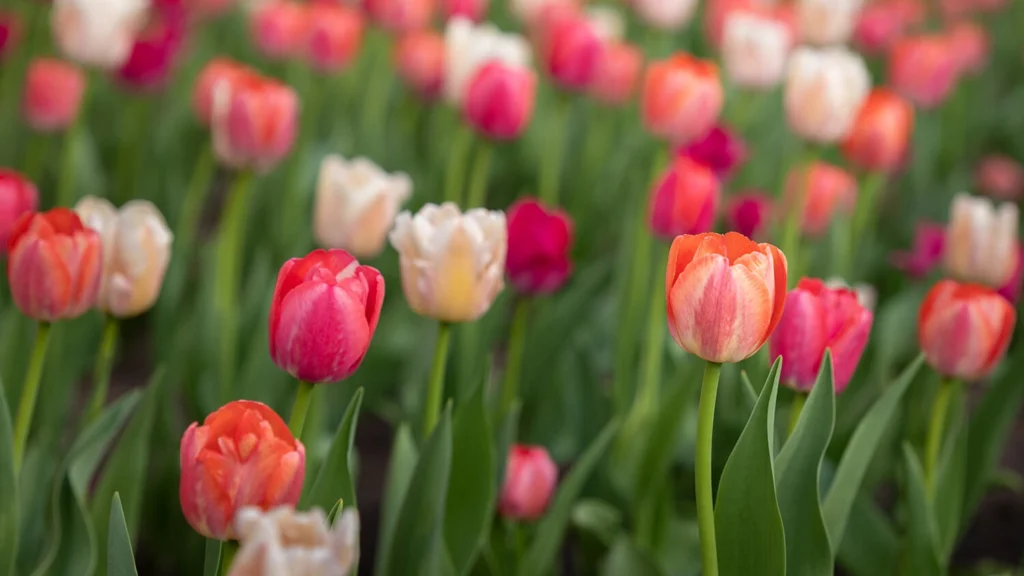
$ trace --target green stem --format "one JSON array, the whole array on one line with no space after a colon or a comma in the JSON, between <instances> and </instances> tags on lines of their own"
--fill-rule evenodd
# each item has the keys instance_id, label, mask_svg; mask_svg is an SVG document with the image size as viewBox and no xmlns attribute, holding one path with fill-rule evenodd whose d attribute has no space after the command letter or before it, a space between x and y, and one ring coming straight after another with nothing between
<instances>
[{"instance_id":1,"label":"green stem","mask_svg":"<svg viewBox=\"0 0 1024 576\"><path fill-rule=\"evenodd\" d=\"M186 252L185 257L189 257L195 240L198 223L208 194L216 165L212 145L207 145L200 152L193 169L179 213L175 230L175 253Z\"/></svg>"},{"instance_id":2,"label":"green stem","mask_svg":"<svg viewBox=\"0 0 1024 576\"><path fill-rule=\"evenodd\" d=\"M232 540L224 540L221 547L220 566L218 572L218 576L226 576L229 572L239 546L237 542Z\"/></svg>"},{"instance_id":3,"label":"green stem","mask_svg":"<svg viewBox=\"0 0 1024 576\"><path fill-rule=\"evenodd\" d=\"M792 436L801 415L806 402L807 396L805 393L797 391L792 402L790 409L787 431L787 437Z\"/></svg>"},{"instance_id":4,"label":"green stem","mask_svg":"<svg viewBox=\"0 0 1024 576\"><path fill-rule=\"evenodd\" d=\"M945 426L948 415L951 398L956 390L957 380L943 378L940 383L940 387L932 405L930 421L927 433L925 459L925 471L926 487L930 495L934 493L938 461L940 456L944 438Z\"/></svg>"},{"instance_id":5,"label":"green stem","mask_svg":"<svg viewBox=\"0 0 1024 576\"><path fill-rule=\"evenodd\" d=\"M664 344L667 331L665 304L665 282L659 282L655 273L654 284L654 294L650 295L650 302L648 311L645 355L636 402L641 404L641 413L646 414L652 413L658 402L664 355ZM667 247L662 243L658 243L654 250L655 254L654 262L656 271L664 266L667 258Z\"/></svg>"},{"instance_id":6,"label":"green stem","mask_svg":"<svg viewBox=\"0 0 1024 576\"><path fill-rule=\"evenodd\" d=\"M128 102L121 125L116 166L116 191L117 203L120 204L135 196L134 192L136 169L139 162L140 150L147 140L143 138L144 130L148 123L148 117L147 113L149 100L143 96L132 96Z\"/></svg>"},{"instance_id":7,"label":"green stem","mask_svg":"<svg viewBox=\"0 0 1024 576\"><path fill-rule=\"evenodd\" d=\"M445 322L440 322L438 328L438 334L435 346L435 351L427 393L423 408L424 439L429 437L438 419L441 407L444 385L445 373L452 328L450 324Z\"/></svg>"},{"instance_id":8,"label":"green stem","mask_svg":"<svg viewBox=\"0 0 1024 576\"><path fill-rule=\"evenodd\" d=\"M319 114L322 102L320 86L308 81L308 76L303 76L306 81L301 83L307 88L304 92L305 99L298 137L290 159L285 200L279 214L279 224L278 237L283 249L283 257L289 256L293 249L291 242L294 230L303 230L302 238L306 238L303 220L308 217L310 200L309 193L312 187L307 185L303 178L307 155L312 144L316 139ZM302 65L301 61L296 60L293 64Z\"/></svg>"},{"instance_id":9,"label":"green stem","mask_svg":"<svg viewBox=\"0 0 1024 576\"><path fill-rule=\"evenodd\" d=\"M381 33L377 43L377 62L371 68L367 85L363 119L363 134L372 152L380 154L382 158L386 152L387 116L390 93L395 77L393 67L389 61L389 45L385 36Z\"/></svg>"},{"instance_id":10,"label":"green stem","mask_svg":"<svg viewBox=\"0 0 1024 576\"><path fill-rule=\"evenodd\" d=\"M715 407L721 368L721 364L708 361L705 368L698 411L695 471L695 486L699 536L700 540L703 576L718 576L718 568L712 478L712 443Z\"/></svg>"},{"instance_id":11,"label":"green stem","mask_svg":"<svg viewBox=\"0 0 1024 576\"><path fill-rule=\"evenodd\" d=\"M30 429L43 372L45 358L49 342L51 325L41 321L38 325L35 340L28 367L25 377L15 421L14 438L14 468L16 472L20 469Z\"/></svg>"},{"instance_id":12,"label":"green stem","mask_svg":"<svg viewBox=\"0 0 1024 576\"><path fill-rule=\"evenodd\" d=\"M24 175L38 186L42 184L40 180L48 148L49 140L45 134L35 133L31 133L26 148L26 152L24 162Z\"/></svg>"},{"instance_id":13,"label":"green stem","mask_svg":"<svg viewBox=\"0 0 1024 576\"><path fill-rule=\"evenodd\" d=\"M58 182L57 206L70 207L76 202L78 195L75 188L76 178L76 143L79 138L82 129L83 117L86 111L84 107L87 97L85 96L82 103L83 107L76 118L66 132L63 139L61 157L61 167ZM86 94L91 90L87 86Z\"/></svg>"},{"instance_id":14,"label":"green stem","mask_svg":"<svg viewBox=\"0 0 1024 576\"><path fill-rule=\"evenodd\" d=\"M800 259L801 233L809 188L811 175L811 168L816 158L815 149L810 147L804 157L791 167L804 171L793 203L789 206L780 241L780 248L786 257L788 265L790 284L794 285L802 275L801 269L802 263Z\"/></svg>"},{"instance_id":15,"label":"green stem","mask_svg":"<svg viewBox=\"0 0 1024 576\"><path fill-rule=\"evenodd\" d=\"M98 417L106 403L109 389L111 371L118 338L119 326L118 320L108 314L105 319L103 332L93 372L93 391L85 422L86 426Z\"/></svg>"},{"instance_id":16,"label":"green stem","mask_svg":"<svg viewBox=\"0 0 1024 576\"><path fill-rule=\"evenodd\" d=\"M243 255L241 250L244 234L244 225L252 187L252 174L246 170L237 174L228 196L224 213L222 217L221 228L217 249L217 261L215 285L217 309L220 317L221 345L220 372L221 380L220 385L222 402L227 402L231 400L237 349L238 327L238 307L239 289Z\"/></svg>"},{"instance_id":17,"label":"green stem","mask_svg":"<svg viewBox=\"0 0 1024 576\"><path fill-rule=\"evenodd\" d=\"M444 196L444 201L461 204L462 196L463 177L465 172L465 167L473 139L473 134L469 127L460 121L456 134L450 147L445 177Z\"/></svg>"},{"instance_id":18,"label":"green stem","mask_svg":"<svg viewBox=\"0 0 1024 576\"><path fill-rule=\"evenodd\" d=\"M530 304L530 300L524 297L519 299L516 303L510 332L506 362L506 371L502 397L501 410L500 414L503 416L508 413L514 403L519 396L519 385L525 346Z\"/></svg>"},{"instance_id":19,"label":"green stem","mask_svg":"<svg viewBox=\"0 0 1024 576\"><path fill-rule=\"evenodd\" d=\"M289 428L295 438L300 438L302 434L306 418L310 405L314 388L313 384L303 380L299 380L297 392L290 417L289 422Z\"/></svg>"},{"instance_id":20,"label":"green stem","mask_svg":"<svg viewBox=\"0 0 1024 576\"><path fill-rule=\"evenodd\" d=\"M554 117L548 127L546 143L547 147L541 162L539 177L539 199L548 206L557 207L559 202L559 188L560 172L564 154L569 121L571 101L560 92L556 97Z\"/></svg>"},{"instance_id":21,"label":"green stem","mask_svg":"<svg viewBox=\"0 0 1024 576\"><path fill-rule=\"evenodd\" d=\"M856 253L856 247L863 239L863 235L868 229L869 225L873 220L876 213L879 196L886 179L886 174L882 172L871 172L862 181L861 187L851 224L845 237L846 248L844 253L848 260L842 264L840 276L852 282L855 267Z\"/></svg>"},{"instance_id":22,"label":"green stem","mask_svg":"<svg viewBox=\"0 0 1024 576\"><path fill-rule=\"evenodd\" d=\"M472 170L466 208L486 208L486 198L487 188L493 152L493 145L489 142L485 141L481 141L478 146Z\"/></svg>"}]
</instances>

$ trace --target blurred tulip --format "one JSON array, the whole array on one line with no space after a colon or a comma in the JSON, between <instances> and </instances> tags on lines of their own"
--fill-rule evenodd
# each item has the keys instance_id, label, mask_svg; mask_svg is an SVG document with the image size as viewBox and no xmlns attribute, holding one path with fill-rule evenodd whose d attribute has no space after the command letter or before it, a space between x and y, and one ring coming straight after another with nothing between
<instances>
[{"instance_id":1,"label":"blurred tulip","mask_svg":"<svg viewBox=\"0 0 1024 576\"><path fill-rule=\"evenodd\" d=\"M773 203L771 196L756 191L742 193L729 199L726 205L726 217L730 231L735 231L749 238L757 238L764 232L770 222Z\"/></svg>"},{"instance_id":2,"label":"blurred tulip","mask_svg":"<svg viewBox=\"0 0 1024 576\"><path fill-rule=\"evenodd\" d=\"M215 88L221 83L229 85L240 79L250 76L255 76L256 72L244 65L224 57L218 57L209 61L201 71L194 85L192 101L193 109L197 117L202 124L207 125L211 123Z\"/></svg>"},{"instance_id":3,"label":"blurred tulip","mask_svg":"<svg viewBox=\"0 0 1024 576\"><path fill-rule=\"evenodd\" d=\"M790 30L778 20L747 11L733 11L726 20L723 36L722 49L722 58L726 73L733 84L741 88L758 89L769 89L779 84L785 71L787 61L793 40Z\"/></svg>"},{"instance_id":4,"label":"blurred tulip","mask_svg":"<svg viewBox=\"0 0 1024 576\"><path fill-rule=\"evenodd\" d=\"M587 7L584 13L587 20L591 28L602 42L607 43L622 41L625 35L626 29L626 22L622 13L618 9L603 5L592 5Z\"/></svg>"},{"instance_id":5,"label":"blurred tulip","mask_svg":"<svg viewBox=\"0 0 1024 576\"><path fill-rule=\"evenodd\" d=\"M82 64L106 70L116 69L123 65L130 55L136 36L145 24L149 3L145 0L55 0L51 14L54 41L67 57Z\"/></svg>"},{"instance_id":6,"label":"blurred tulip","mask_svg":"<svg viewBox=\"0 0 1024 576\"><path fill-rule=\"evenodd\" d=\"M919 106L926 108L932 108L942 103L949 95L955 84L960 65L958 57L951 52L951 44L945 36L931 35L921 35L905 38L896 43L890 52L889 67L889 81L893 88Z\"/></svg>"},{"instance_id":7,"label":"blurred tulip","mask_svg":"<svg viewBox=\"0 0 1024 576\"><path fill-rule=\"evenodd\" d=\"M906 157L910 137L913 131L914 117L913 105L889 89L879 87L872 90L860 110L857 117L842 146L844 154L850 162L867 171L894 172Z\"/></svg>"},{"instance_id":8,"label":"blurred tulip","mask_svg":"<svg viewBox=\"0 0 1024 576\"><path fill-rule=\"evenodd\" d=\"M7 274L13 300L23 315L42 322L72 319L82 315L95 304L100 284L102 269L101 239L96 232L85 227L75 213L65 208L56 208L42 213L25 213L17 221L9 233L7 247Z\"/></svg>"},{"instance_id":9,"label":"blurred tulip","mask_svg":"<svg viewBox=\"0 0 1024 576\"><path fill-rule=\"evenodd\" d=\"M515 443L509 450L505 472L505 476L498 505L499 512L503 517L514 520L537 520L545 513L558 482L558 469L544 446L531 446Z\"/></svg>"},{"instance_id":10,"label":"blurred tulip","mask_svg":"<svg viewBox=\"0 0 1024 576\"><path fill-rule=\"evenodd\" d=\"M892 264L917 280L924 277L943 261L946 242L946 231L944 225L926 222L916 224L913 246L911 250L895 252L891 257Z\"/></svg>"},{"instance_id":11,"label":"blurred tulip","mask_svg":"<svg viewBox=\"0 0 1024 576\"><path fill-rule=\"evenodd\" d=\"M1024 195L1024 167L1011 157L1002 155L991 155L982 159L975 173L975 182L981 192L997 200L1017 201Z\"/></svg>"},{"instance_id":12,"label":"blurred tulip","mask_svg":"<svg viewBox=\"0 0 1024 576\"><path fill-rule=\"evenodd\" d=\"M822 46L843 44L848 41L852 33L864 0L797 0L797 14L799 22L801 40L810 44Z\"/></svg>"},{"instance_id":13,"label":"blurred tulip","mask_svg":"<svg viewBox=\"0 0 1024 576\"><path fill-rule=\"evenodd\" d=\"M288 0L273 0L255 10L250 16L250 31L257 47L264 56L274 59L282 59L300 56L303 51L308 29L312 22L310 11L306 4Z\"/></svg>"},{"instance_id":14,"label":"blurred tulip","mask_svg":"<svg viewBox=\"0 0 1024 576\"><path fill-rule=\"evenodd\" d=\"M710 168L684 156L678 156L670 167L660 178L651 192L649 207L649 225L653 234L667 240L686 234L696 234L711 231L714 226L719 202L720 190L718 179Z\"/></svg>"},{"instance_id":15,"label":"blurred tulip","mask_svg":"<svg viewBox=\"0 0 1024 576\"><path fill-rule=\"evenodd\" d=\"M1010 279L1004 285L999 288L998 293L1005 298L1012 304L1016 305L1020 298L1022 286L1022 279L1024 279L1024 245L1018 244L1016 265Z\"/></svg>"},{"instance_id":16,"label":"blurred tulip","mask_svg":"<svg viewBox=\"0 0 1024 576\"><path fill-rule=\"evenodd\" d=\"M506 221L503 213L472 209L463 214L453 202L440 205L427 204L414 216L407 212L400 213L389 239L399 254L403 289L410 308L418 314L447 322L464 322L477 320L489 309L495 298L502 289L507 247Z\"/></svg>"},{"instance_id":17,"label":"blurred tulip","mask_svg":"<svg viewBox=\"0 0 1024 576\"><path fill-rule=\"evenodd\" d=\"M664 138L677 145L684 145L704 136L716 122L723 106L724 94L717 67L713 62L699 59L684 53L677 53L670 58L652 63L648 66L644 80L641 107L645 127L655 135Z\"/></svg>"},{"instance_id":18,"label":"blurred tulip","mask_svg":"<svg viewBox=\"0 0 1024 576\"><path fill-rule=\"evenodd\" d=\"M20 173L11 169L0 168L0 255L6 255L8 239L16 222L23 214L35 212L38 206L38 194L36 186L27 178Z\"/></svg>"},{"instance_id":19,"label":"blurred tulip","mask_svg":"<svg viewBox=\"0 0 1024 576\"><path fill-rule=\"evenodd\" d=\"M747 155L746 146L741 137L722 124L717 124L701 138L682 148L679 153L692 159L698 163L708 167L720 178L728 178L734 170L745 162Z\"/></svg>"},{"instance_id":20,"label":"blurred tulip","mask_svg":"<svg viewBox=\"0 0 1024 576\"><path fill-rule=\"evenodd\" d=\"M540 39L540 58L546 72L560 88L572 90L582 90L590 84L594 77L604 44L593 25L583 14L572 13L557 17L546 25Z\"/></svg>"},{"instance_id":21,"label":"blurred tulip","mask_svg":"<svg viewBox=\"0 0 1024 576\"><path fill-rule=\"evenodd\" d=\"M980 380L989 374L1004 356L1014 329L1016 314L1012 305L1004 298L989 288L974 284L962 284L949 280L941 280L930 290L920 308L918 320L918 335L919 343L928 363L943 376L970 381Z\"/></svg>"},{"instance_id":22,"label":"blurred tulip","mask_svg":"<svg viewBox=\"0 0 1024 576\"><path fill-rule=\"evenodd\" d=\"M20 40L22 28L21 21L16 12L5 10L0 11L0 61L13 50Z\"/></svg>"},{"instance_id":23,"label":"blurred tulip","mask_svg":"<svg viewBox=\"0 0 1024 576\"><path fill-rule=\"evenodd\" d=\"M853 41L860 52L870 55L882 54L890 49L903 35L908 26L904 8L897 2L888 1L871 3L864 7L857 20L853 34Z\"/></svg>"},{"instance_id":24,"label":"blurred tulip","mask_svg":"<svg viewBox=\"0 0 1024 576\"><path fill-rule=\"evenodd\" d=\"M444 85L445 49L444 38L430 30L408 32L400 38L395 49L396 66L399 74L409 86L423 98L431 100L439 96Z\"/></svg>"},{"instance_id":25,"label":"blurred tulip","mask_svg":"<svg viewBox=\"0 0 1024 576\"><path fill-rule=\"evenodd\" d=\"M536 78L533 72L528 68L506 64L499 61L491 61L480 68L469 84L463 109L465 120L484 136L497 140L507 140L517 138L526 128L533 114L536 89Z\"/></svg>"},{"instance_id":26,"label":"blurred tulip","mask_svg":"<svg viewBox=\"0 0 1024 576\"><path fill-rule=\"evenodd\" d=\"M281 506L267 512L251 507L239 509L234 520L235 531L240 541L240 547L226 576L347 576L353 573L359 557L359 536L360 528L358 512L350 506L341 512L332 527L322 509L316 508L298 513L294 508Z\"/></svg>"},{"instance_id":27,"label":"blurred tulip","mask_svg":"<svg viewBox=\"0 0 1024 576\"><path fill-rule=\"evenodd\" d=\"M530 295L549 294L558 291L570 276L572 269L571 250L574 233L572 218L565 212L557 209L548 210L538 199L522 198L508 209L508 246L506 268L510 280L519 292Z\"/></svg>"},{"instance_id":28,"label":"blurred tulip","mask_svg":"<svg viewBox=\"0 0 1024 576\"><path fill-rule=\"evenodd\" d=\"M86 88L86 79L82 70L70 63L50 58L34 58L27 68L22 105L24 118L32 129L41 132L52 132L65 130L75 121L79 114L82 101Z\"/></svg>"},{"instance_id":29,"label":"blurred tulip","mask_svg":"<svg viewBox=\"0 0 1024 576\"><path fill-rule=\"evenodd\" d=\"M515 16L529 27L535 26L545 11L552 7L566 7L574 9L578 7L579 0L511 0L510 5L510 9Z\"/></svg>"},{"instance_id":30,"label":"blurred tulip","mask_svg":"<svg viewBox=\"0 0 1024 576\"><path fill-rule=\"evenodd\" d=\"M608 42L602 51L597 63L589 89L590 93L599 101L607 105L621 105L630 100L635 92L644 63L643 54L637 47L621 42Z\"/></svg>"},{"instance_id":31,"label":"blurred tulip","mask_svg":"<svg viewBox=\"0 0 1024 576\"><path fill-rule=\"evenodd\" d=\"M490 0L440 0L441 11L444 16L445 20L455 17L463 17L475 22L479 22L485 18Z\"/></svg>"},{"instance_id":32,"label":"blurred tulip","mask_svg":"<svg viewBox=\"0 0 1024 576\"><path fill-rule=\"evenodd\" d=\"M873 313L861 304L856 293L849 289L827 287L820 279L800 279L796 288L789 292L781 319L770 339L770 355L772 359L782 357L781 383L801 392L809 392L814 386L826 349L831 350L834 370L834 392L840 394L852 378L868 340L873 320Z\"/></svg>"},{"instance_id":33,"label":"blurred tulip","mask_svg":"<svg viewBox=\"0 0 1024 576\"><path fill-rule=\"evenodd\" d=\"M799 137L818 143L833 143L843 138L851 127L870 89L870 77L864 62L860 56L842 47L819 49L802 47L795 49L790 59L784 93L785 110L790 127Z\"/></svg>"},{"instance_id":34,"label":"blurred tulip","mask_svg":"<svg viewBox=\"0 0 1024 576\"><path fill-rule=\"evenodd\" d=\"M151 89L160 87L165 83L184 45L186 30L186 14L182 8L156 11L148 25L142 29L135 39L129 56L118 72L119 78L130 87L137 89Z\"/></svg>"},{"instance_id":35,"label":"blurred tulip","mask_svg":"<svg viewBox=\"0 0 1024 576\"><path fill-rule=\"evenodd\" d=\"M824 162L816 162L808 166L798 166L790 170L786 177L785 196L787 211L794 209L801 198L803 202L802 232L810 236L820 236L826 233L838 213L850 214L856 205L858 189L856 180L847 172L841 168Z\"/></svg>"},{"instance_id":36,"label":"blurred tulip","mask_svg":"<svg viewBox=\"0 0 1024 576\"><path fill-rule=\"evenodd\" d=\"M456 17L448 22L445 33L444 93L447 100L458 107L462 106L470 83L477 75L480 68L490 61L499 61L513 66L526 67L530 61L530 51L525 39L516 34L503 33L492 24L475 25L467 19Z\"/></svg>"},{"instance_id":37,"label":"blurred tulip","mask_svg":"<svg viewBox=\"0 0 1024 576\"><path fill-rule=\"evenodd\" d=\"M306 56L316 69L325 73L335 72L346 69L357 56L364 32L364 22L361 13L354 8L341 4L312 4L309 8L309 21L305 41Z\"/></svg>"},{"instance_id":38,"label":"blurred tulip","mask_svg":"<svg viewBox=\"0 0 1024 576\"><path fill-rule=\"evenodd\" d=\"M106 199L88 196L81 199L74 208L85 226L97 232L100 236L103 254L103 263L100 287L96 304L97 308L119 318L133 317L147 311L157 300L170 259L173 236L158 208L147 200L132 200L118 210Z\"/></svg>"},{"instance_id":39,"label":"blurred tulip","mask_svg":"<svg viewBox=\"0 0 1024 576\"><path fill-rule=\"evenodd\" d=\"M314 235L321 246L348 251L358 258L372 258L381 252L399 209L412 193L412 181L405 173L388 174L370 160L361 157L350 161L336 155L329 155L322 161L317 183L314 216Z\"/></svg>"},{"instance_id":40,"label":"blurred tulip","mask_svg":"<svg viewBox=\"0 0 1024 576\"><path fill-rule=\"evenodd\" d=\"M211 128L215 154L224 164L236 168L252 168L261 172L270 171L291 149L295 138L299 104L298 97L292 88L273 80L252 75L245 75L228 82L222 82L215 87Z\"/></svg>"},{"instance_id":41,"label":"blurred tulip","mask_svg":"<svg viewBox=\"0 0 1024 576\"><path fill-rule=\"evenodd\" d=\"M179 498L183 514L192 528L202 536L222 540L235 539L234 518L240 509L253 506L266 511L282 505L297 506L305 475L305 449L302 443L292 435L284 421L268 406L254 401L238 400L229 403L207 416L202 425L193 422L184 433L180 447L180 477Z\"/></svg>"},{"instance_id":42,"label":"blurred tulip","mask_svg":"<svg viewBox=\"0 0 1024 576\"><path fill-rule=\"evenodd\" d=\"M951 206L950 220L946 234L945 265L948 272L960 280L980 283L995 288L1000 288L1011 278L1016 265L1019 229L1019 218L1017 205L1002 202L997 208L990 200L961 193L956 195Z\"/></svg>"},{"instance_id":43,"label":"blurred tulip","mask_svg":"<svg viewBox=\"0 0 1024 576\"><path fill-rule=\"evenodd\" d=\"M692 18L697 6L697 0L627 0L642 21L649 26L663 30L676 31L682 29Z\"/></svg>"},{"instance_id":44,"label":"blurred tulip","mask_svg":"<svg viewBox=\"0 0 1024 576\"><path fill-rule=\"evenodd\" d=\"M873 312L877 303L877 291L872 285L865 283L861 283L851 286L844 280L838 277L832 277L824 282L825 286L830 289L840 289L853 291L860 305L866 309Z\"/></svg>"},{"instance_id":45,"label":"blurred tulip","mask_svg":"<svg viewBox=\"0 0 1024 576\"><path fill-rule=\"evenodd\" d=\"M706 361L720 363L740 361L753 355L766 342L780 320L786 298L787 270L786 258L778 248L769 244L758 244L739 234L731 232L724 235L709 233L676 237L672 245L666 270L667 314L670 333L680 347Z\"/></svg>"},{"instance_id":46,"label":"blurred tulip","mask_svg":"<svg viewBox=\"0 0 1024 576\"><path fill-rule=\"evenodd\" d=\"M950 52L957 61L958 65L958 74L975 74L984 69L989 58L990 42L988 34L984 28L974 22L960 21L953 25L948 34L948 40L951 45Z\"/></svg>"},{"instance_id":47,"label":"blurred tulip","mask_svg":"<svg viewBox=\"0 0 1024 576\"><path fill-rule=\"evenodd\" d=\"M426 28L432 18L435 7L435 0L362 0L362 6L375 24L389 31L401 33Z\"/></svg>"},{"instance_id":48,"label":"blurred tulip","mask_svg":"<svg viewBox=\"0 0 1024 576\"><path fill-rule=\"evenodd\" d=\"M374 268L360 265L356 259L343 250L316 250L301 258L292 258L281 267L274 292L269 319L269 345L271 359L283 370L300 380L312 383L336 382L346 379L356 371L366 354L378 323L385 292L384 277Z\"/></svg>"}]
</instances>

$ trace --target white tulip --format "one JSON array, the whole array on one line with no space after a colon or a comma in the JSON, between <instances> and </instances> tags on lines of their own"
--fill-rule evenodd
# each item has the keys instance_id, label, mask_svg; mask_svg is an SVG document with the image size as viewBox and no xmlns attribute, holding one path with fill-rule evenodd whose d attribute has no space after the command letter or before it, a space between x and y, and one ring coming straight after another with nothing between
<instances>
[{"instance_id":1,"label":"white tulip","mask_svg":"<svg viewBox=\"0 0 1024 576\"><path fill-rule=\"evenodd\" d=\"M1010 203L1002 203L997 207L991 200L962 193L956 195L951 206L950 220L946 231L945 267L950 274L963 280L985 284L993 288L1001 288L1011 279L1016 269L1019 246L1018 234L1019 226L1019 215L1017 205Z\"/></svg>"},{"instance_id":2,"label":"white tulip","mask_svg":"<svg viewBox=\"0 0 1024 576\"><path fill-rule=\"evenodd\" d=\"M356 564L359 556L359 537L360 527L358 513L352 509L346 509L330 528L322 509L315 508L307 512L298 512L290 507L280 507L265 513L257 507L247 507L237 511L234 523L241 545L227 576L348 576Z\"/></svg>"},{"instance_id":3,"label":"white tulip","mask_svg":"<svg viewBox=\"0 0 1024 576\"><path fill-rule=\"evenodd\" d=\"M528 66L530 62L530 52L529 45L523 37L517 34L502 32L492 24L488 23L477 25L462 16L450 19L445 30L445 66L444 93L447 100L460 108L469 84L478 70L487 62L495 60L518 66Z\"/></svg>"},{"instance_id":4,"label":"white tulip","mask_svg":"<svg viewBox=\"0 0 1024 576\"><path fill-rule=\"evenodd\" d=\"M693 16L697 5L697 0L631 0L631 4L639 17L650 26L664 30L679 30L689 23Z\"/></svg>"},{"instance_id":5,"label":"white tulip","mask_svg":"<svg viewBox=\"0 0 1024 576\"><path fill-rule=\"evenodd\" d=\"M779 84L785 71L787 60L792 43L791 33L785 25L777 20L744 11L734 11L727 18L724 29L722 49L725 70L732 83L742 88L764 89L773 87Z\"/></svg>"},{"instance_id":6,"label":"white tulip","mask_svg":"<svg viewBox=\"0 0 1024 576\"><path fill-rule=\"evenodd\" d=\"M803 41L811 44L824 46L845 43L849 40L854 29L864 0L799 0L797 8L800 34Z\"/></svg>"},{"instance_id":7,"label":"white tulip","mask_svg":"<svg viewBox=\"0 0 1024 576\"><path fill-rule=\"evenodd\" d=\"M150 4L149 0L55 0L51 16L54 40L64 54L69 58L85 65L92 66L105 70L111 70L120 67L129 57L137 35L145 23Z\"/></svg>"},{"instance_id":8,"label":"white tulip","mask_svg":"<svg viewBox=\"0 0 1024 576\"><path fill-rule=\"evenodd\" d=\"M588 7L586 11L586 17L598 37L604 42L617 41L622 39L625 33L625 29L626 25L624 17L620 11L610 7L597 5Z\"/></svg>"},{"instance_id":9,"label":"white tulip","mask_svg":"<svg viewBox=\"0 0 1024 576\"><path fill-rule=\"evenodd\" d=\"M841 47L818 49L800 46L790 55L784 92L785 107L790 128L797 134L810 141L821 143L833 143L843 138L849 130L870 90L870 77L863 60L859 55Z\"/></svg>"}]
</instances>

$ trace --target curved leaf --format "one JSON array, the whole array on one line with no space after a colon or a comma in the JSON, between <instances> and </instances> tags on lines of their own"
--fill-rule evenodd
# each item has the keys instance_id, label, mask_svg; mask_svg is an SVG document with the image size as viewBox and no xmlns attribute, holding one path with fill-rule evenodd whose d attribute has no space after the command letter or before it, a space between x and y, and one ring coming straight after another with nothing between
<instances>
[{"instance_id":1,"label":"curved leaf","mask_svg":"<svg viewBox=\"0 0 1024 576\"><path fill-rule=\"evenodd\" d=\"M660 576L661 573L655 561L633 543L627 535L620 535L612 546L602 564L600 574L604 576Z\"/></svg>"},{"instance_id":2,"label":"curved leaf","mask_svg":"<svg viewBox=\"0 0 1024 576\"><path fill-rule=\"evenodd\" d=\"M379 536L379 553L376 560L375 573L381 576L388 573L391 546L396 526L406 493L412 480L414 470L418 457L417 448L408 424L401 424L396 433L387 471L384 489Z\"/></svg>"},{"instance_id":3,"label":"curved leaf","mask_svg":"<svg viewBox=\"0 0 1024 576\"><path fill-rule=\"evenodd\" d=\"M907 497L910 516L908 524L907 547L904 554L904 573L925 576L936 576L943 573L939 550L939 538L938 529L933 511L928 502L924 474L918 458L909 444L904 443L903 448L904 458L907 471Z\"/></svg>"},{"instance_id":4,"label":"curved leaf","mask_svg":"<svg viewBox=\"0 0 1024 576\"><path fill-rule=\"evenodd\" d=\"M219 540L207 538L204 556L204 567L203 576L218 576L223 542Z\"/></svg>"},{"instance_id":5,"label":"curved leaf","mask_svg":"<svg viewBox=\"0 0 1024 576\"><path fill-rule=\"evenodd\" d=\"M934 497L932 501L938 532L941 555L946 559L952 555L963 517L963 509L966 485L967 435L966 393L963 384L944 381L943 386L956 386L949 407L948 423L938 466Z\"/></svg>"},{"instance_id":6,"label":"curved leaf","mask_svg":"<svg viewBox=\"0 0 1024 576\"><path fill-rule=\"evenodd\" d=\"M358 388L352 397L340 423L327 455L319 470L315 481L309 491L301 498L299 507L304 510L314 507L318 507L327 512L340 500L345 508L357 507L356 492L350 464L350 456L355 437L364 392L363 388Z\"/></svg>"},{"instance_id":7,"label":"curved leaf","mask_svg":"<svg viewBox=\"0 0 1024 576\"><path fill-rule=\"evenodd\" d=\"M17 476L14 468L12 431L10 415L6 400L2 381L0 381L0 486L8 487L0 491L0 576L13 576L15 569L15 562L18 549L19 525Z\"/></svg>"},{"instance_id":8,"label":"curved leaf","mask_svg":"<svg viewBox=\"0 0 1024 576\"><path fill-rule=\"evenodd\" d=\"M129 534L119 494L115 491L110 508L110 515L108 524L107 558L106 569L108 576L138 576Z\"/></svg>"}]
</instances>

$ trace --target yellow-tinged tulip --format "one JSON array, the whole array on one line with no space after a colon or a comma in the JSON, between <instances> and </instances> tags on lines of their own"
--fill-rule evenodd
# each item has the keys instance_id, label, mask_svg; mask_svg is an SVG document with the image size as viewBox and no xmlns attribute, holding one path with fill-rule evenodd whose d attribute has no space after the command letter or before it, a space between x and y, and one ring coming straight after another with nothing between
<instances>
[{"instance_id":1,"label":"yellow-tinged tulip","mask_svg":"<svg viewBox=\"0 0 1024 576\"><path fill-rule=\"evenodd\" d=\"M389 240L399 253L403 289L410 306L416 313L447 322L463 322L477 320L488 310L496 296L504 287L503 277L507 250L507 232L505 215L501 212L474 208L463 214L453 202L440 205L427 204L415 215L405 212L399 214Z\"/></svg>"},{"instance_id":2,"label":"yellow-tinged tulip","mask_svg":"<svg viewBox=\"0 0 1024 576\"><path fill-rule=\"evenodd\" d=\"M945 265L950 274L962 280L980 283L997 289L1005 285L1014 274L1017 263L1019 214L1016 205L1005 202L997 207L989 199L959 193L953 200L946 236Z\"/></svg>"}]
</instances>

